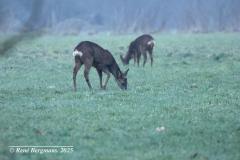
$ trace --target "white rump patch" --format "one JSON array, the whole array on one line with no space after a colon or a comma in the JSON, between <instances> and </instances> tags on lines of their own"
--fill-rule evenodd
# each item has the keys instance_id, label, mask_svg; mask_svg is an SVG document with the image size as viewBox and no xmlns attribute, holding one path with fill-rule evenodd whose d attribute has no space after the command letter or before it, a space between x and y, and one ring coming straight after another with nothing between
<instances>
[{"instance_id":1,"label":"white rump patch","mask_svg":"<svg viewBox=\"0 0 240 160\"><path fill-rule=\"evenodd\" d=\"M83 54L81 51L75 50L74 49L73 55L74 57L78 55L81 57Z\"/></svg>"},{"instance_id":2,"label":"white rump patch","mask_svg":"<svg viewBox=\"0 0 240 160\"><path fill-rule=\"evenodd\" d=\"M146 44L151 45L153 45L151 44L155 45L155 42L156 41L152 40L150 41Z\"/></svg>"}]
</instances>

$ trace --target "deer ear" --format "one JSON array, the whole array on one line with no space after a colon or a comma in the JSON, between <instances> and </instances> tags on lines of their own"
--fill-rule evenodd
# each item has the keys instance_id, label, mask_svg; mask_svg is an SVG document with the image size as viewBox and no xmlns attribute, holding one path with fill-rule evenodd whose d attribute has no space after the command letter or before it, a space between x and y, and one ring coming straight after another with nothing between
<instances>
[{"instance_id":1,"label":"deer ear","mask_svg":"<svg viewBox=\"0 0 240 160\"><path fill-rule=\"evenodd\" d=\"M117 73L117 78L120 78L121 76L121 72L119 70Z\"/></svg>"},{"instance_id":2,"label":"deer ear","mask_svg":"<svg viewBox=\"0 0 240 160\"><path fill-rule=\"evenodd\" d=\"M123 55L121 53L120 58L124 65L126 64L126 60L125 60Z\"/></svg>"},{"instance_id":3,"label":"deer ear","mask_svg":"<svg viewBox=\"0 0 240 160\"><path fill-rule=\"evenodd\" d=\"M129 70L128 68L124 73L124 77L125 75L126 77Z\"/></svg>"}]
</instances>

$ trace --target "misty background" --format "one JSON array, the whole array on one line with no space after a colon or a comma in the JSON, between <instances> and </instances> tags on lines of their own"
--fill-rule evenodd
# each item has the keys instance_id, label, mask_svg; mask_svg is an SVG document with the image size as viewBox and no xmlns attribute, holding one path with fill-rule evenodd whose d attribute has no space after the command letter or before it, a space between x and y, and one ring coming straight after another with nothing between
<instances>
[{"instance_id":1,"label":"misty background","mask_svg":"<svg viewBox=\"0 0 240 160\"><path fill-rule=\"evenodd\" d=\"M149 32L147 33L170 32L192 32L196 33L219 32L240 32L240 0L154 0L70 0L0 0L0 32L5 33L12 33L30 31L40 31L46 33L51 33L71 35L79 34L81 33L96 34L100 32L122 33Z\"/></svg>"}]
</instances>

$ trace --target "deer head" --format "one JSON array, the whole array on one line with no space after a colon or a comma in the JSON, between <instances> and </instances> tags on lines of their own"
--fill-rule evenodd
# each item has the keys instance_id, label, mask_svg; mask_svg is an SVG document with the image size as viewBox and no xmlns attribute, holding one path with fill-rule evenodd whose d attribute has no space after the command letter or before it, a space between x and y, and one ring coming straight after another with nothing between
<instances>
[{"instance_id":1,"label":"deer head","mask_svg":"<svg viewBox=\"0 0 240 160\"><path fill-rule=\"evenodd\" d=\"M117 74L116 80L118 85L121 89L126 90L127 88L127 74L129 70L128 68L123 74L120 70Z\"/></svg>"},{"instance_id":2,"label":"deer head","mask_svg":"<svg viewBox=\"0 0 240 160\"><path fill-rule=\"evenodd\" d=\"M122 62L124 65L128 65L129 63L129 59L128 61L126 56L124 59L123 55L120 55L120 58ZM127 54L126 53L126 55L127 55Z\"/></svg>"}]
</instances>

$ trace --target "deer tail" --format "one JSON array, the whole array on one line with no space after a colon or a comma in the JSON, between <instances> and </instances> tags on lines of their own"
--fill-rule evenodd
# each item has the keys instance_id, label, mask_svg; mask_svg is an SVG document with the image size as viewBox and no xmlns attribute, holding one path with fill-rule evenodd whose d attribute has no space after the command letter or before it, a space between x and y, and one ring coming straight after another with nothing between
<instances>
[{"instance_id":1,"label":"deer tail","mask_svg":"<svg viewBox=\"0 0 240 160\"><path fill-rule=\"evenodd\" d=\"M73 54L74 58L76 56L80 56L80 57L84 54L80 51L76 50L74 50Z\"/></svg>"},{"instance_id":2,"label":"deer tail","mask_svg":"<svg viewBox=\"0 0 240 160\"><path fill-rule=\"evenodd\" d=\"M153 45L154 46L156 42L154 40L150 40L147 44L149 45Z\"/></svg>"}]
</instances>

